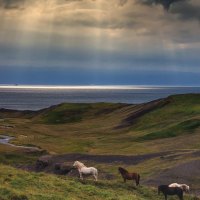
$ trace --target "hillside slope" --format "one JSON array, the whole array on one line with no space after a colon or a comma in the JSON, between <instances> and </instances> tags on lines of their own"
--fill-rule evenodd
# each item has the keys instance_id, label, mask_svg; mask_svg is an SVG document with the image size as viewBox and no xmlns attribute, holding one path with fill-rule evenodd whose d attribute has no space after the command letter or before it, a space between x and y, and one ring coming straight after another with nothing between
<instances>
[{"instance_id":1,"label":"hillside slope","mask_svg":"<svg viewBox=\"0 0 200 200\"><path fill-rule=\"evenodd\" d=\"M111 182L107 181L101 181L96 183L93 181L88 180L82 182L77 179L70 179L65 177L61 177L39 173L33 173L27 172L3 165L0 165L0 199L3 200L68 200L106 200L130 200L128 199L137 200L159 200L163 199L163 196L157 196L157 190L150 188L140 186L136 188L131 185L133 184L125 184L120 181L115 181ZM188 196L184 198L187 200L194 200L194 197Z\"/></svg>"},{"instance_id":2,"label":"hillside slope","mask_svg":"<svg viewBox=\"0 0 200 200\"><path fill-rule=\"evenodd\" d=\"M162 182L168 184L170 180L174 182L179 181L190 184L194 192L199 192L200 181L195 175L196 168L193 167L193 163L199 163L200 157L200 94L189 94L185 95L177 95L147 103L135 105L125 104L100 103L92 104L70 104L66 103L54 106L38 111L17 111L0 109L0 135L9 135L15 138L9 142L16 145L33 146L38 147L44 151L34 152L27 149L6 145L0 144L0 200L26 200L25 196L32 200L63 199L119 199L152 200L161 199L154 190L144 187L133 189L132 184L122 184L121 179L117 173L117 166L123 166L129 170L139 172L142 178L142 184L148 184L156 186ZM81 182L76 179L40 173L39 174L27 172L10 167L8 165L24 169L32 169L37 158L45 154L51 154L53 157L58 159L54 162L67 162L70 166L75 159L80 159L88 166L94 166L98 168L100 172L100 182L96 184L91 181ZM191 171L186 177L181 174L181 170L190 167ZM113 178L109 182L106 178L108 175ZM186 198L192 200L191 196ZM53 172L53 168L49 171Z\"/></svg>"},{"instance_id":3,"label":"hillside slope","mask_svg":"<svg viewBox=\"0 0 200 200\"><path fill-rule=\"evenodd\" d=\"M38 111L21 111L0 110L0 117L4 119L0 121L0 133L5 133L17 137L12 142L19 145L34 145L50 152L63 153L81 153L104 154L132 154L163 151L167 148L174 150L178 148L185 148L194 149L199 148L198 142L200 138L200 94L188 94L186 95L177 95L147 103L138 105L120 104L105 103L87 104L62 104ZM190 141L186 146L184 141ZM175 136L177 138L174 143Z\"/></svg>"}]
</instances>

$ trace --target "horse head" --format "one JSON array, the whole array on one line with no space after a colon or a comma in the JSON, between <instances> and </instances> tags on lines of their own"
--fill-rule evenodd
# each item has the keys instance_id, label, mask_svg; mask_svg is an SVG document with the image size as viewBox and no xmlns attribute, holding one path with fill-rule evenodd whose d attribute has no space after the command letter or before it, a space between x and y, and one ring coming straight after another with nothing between
<instances>
[{"instance_id":1,"label":"horse head","mask_svg":"<svg viewBox=\"0 0 200 200\"><path fill-rule=\"evenodd\" d=\"M190 187L188 185L184 184L180 185L182 186L183 191L188 192L190 192Z\"/></svg>"},{"instance_id":2,"label":"horse head","mask_svg":"<svg viewBox=\"0 0 200 200\"><path fill-rule=\"evenodd\" d=\"M75 161L73 165L73 167L80 168L84 167L85 165L82 163L78 161Z\"/></svg>"},{"instance_id":3,"label":"horse head","mask_svg":"<svg viewBox=\"0 0 200 200\"><path fill-rule=\"evenodd\" d=\"M187 184L186 186L186 191L189 192L190 192L190 188Z\"/></svg>"},{"instance_id":4,"label":"horse head","mask_svg":"<svg viewBox=\"0 0 200 200\"><path fill-rule=\"evenodd\" d=\"M129 172L125 169L121 167L120 168L119 166L118 171L122 174L128 173Z\"/></svg>"},{"instance_id":5,"label":"horse head","mask_svg":"<svg viewBox=\"0 0 200 200\"><path fill-rule=\"evenodd\" d=\"M73 167L76 167L77 166L77 162L79 161L75 161L73 165Z\"/></svg>"}]
</instances>

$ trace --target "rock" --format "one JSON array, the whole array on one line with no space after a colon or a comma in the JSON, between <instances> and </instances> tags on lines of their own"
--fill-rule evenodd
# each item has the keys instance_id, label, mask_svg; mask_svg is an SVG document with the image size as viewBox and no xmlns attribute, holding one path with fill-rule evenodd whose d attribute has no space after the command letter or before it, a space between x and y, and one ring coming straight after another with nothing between
<instances>
[{"instance_id":1,"label":"rock","mask_svg":"<svg viewBox=\"0 0 200 200\"><path fill-rule=\"evenodd\" d=\"M51 161L51 159L52 157L48 155L44 156L43 156L39 158L36 162L36 167L35 165L36 169L37 170L42 170L48 166L50 165Z\"/></svg>"},{"instance_id":2,"label":"rock","mask_svg":"<svg viewBox=\"0 0 200 200\"><path fill-rule=\"evenodd\" d=\"M65 175L72 171L72 170L75 168L71 166L66 163L56 163L54 169L54 171L56 174Z\"/></svg>"},{"instance_id":3,"label":"rock","mask_svg":"<svg viewBox=\"0 0 200 200\"><path fill-rule=\"evenodd\" d=\"M54 169L55 167L55 171L59 171L61 167L61 163L56 163Z\"/></svg>"}]
</instances>

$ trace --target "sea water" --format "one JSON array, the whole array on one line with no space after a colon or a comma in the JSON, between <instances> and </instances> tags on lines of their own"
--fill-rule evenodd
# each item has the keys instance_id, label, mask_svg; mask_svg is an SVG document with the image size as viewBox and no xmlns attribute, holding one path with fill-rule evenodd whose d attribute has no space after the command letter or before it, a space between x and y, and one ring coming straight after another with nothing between
<instances>
[{"instance_id":1,"label":"sea water","mask_svg":"<svg viewBox=\"0 0 200 200\"><path fill-rule=\"evenodd\" d=\"M65 102L72 103L89 103L104 102L121 103L136 104L143 103L162 98L166 97L170 95L178 94L195 93L200 93L200 87L132 87L78 87L74 88L66 87L60 88L50 87L52 88L44 87L36 87L38 88L30 87L25 88L21 87L0 87L0 108L3 108L19 110L38 110L44 108L61 103Z\"/></svg>"}]
</instances>

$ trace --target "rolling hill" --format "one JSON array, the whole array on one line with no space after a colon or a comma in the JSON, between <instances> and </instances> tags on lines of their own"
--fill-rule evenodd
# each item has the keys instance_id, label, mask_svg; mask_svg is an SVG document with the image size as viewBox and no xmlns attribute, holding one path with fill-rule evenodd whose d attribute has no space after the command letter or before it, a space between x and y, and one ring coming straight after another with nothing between
<instances>
[{"instance_id":1,"label":"rolling hill","mask_svg":"<svg viewBox=\"0 0 200 200\"><path fill-rule=\"evenodd\" d=\"M117 173L117 166L122 165L130 170L139 171L142 175L142 184L154 186L161 183L169 183L169 181L183 181L191 185L195 194L200 191L200 181L196 175L198 170L193 168L193 163L197 163L200 158L200 94L185 94L181 95L176 95L146 103L133 105L129 104L98 103L90 104L77 104L65 103L57 105L37 111L20 111L0 109L0 135L9 135L15 138L10 142L15 145L34 146L43 150L39 152L12 146L0 145L0 160L2 171L6 173L0 177L6 176L1 181L2 185L0 190L0 194L7 200L13 195L22 195L26 194L31 199L80 199L75 192L69 185L74 184L78 191L83 195L84 199L90 199L93 193L90 189L95 191L95 199L104 199L107 193L106 199L159 199L154 190L143 187L136 189L132 192L132 186L128 185L123 185L119 183L121 179ZM82 183L71 177L69 181L62 177L46 174L38 175L32 172L25 172L16 168L8 167L8 165L24 169L32 169L37 158L48 153L60 162L67 162L71 166L73 158L81 159L88 165L97 166L103 174L111 174L114 178L109 181L102 175L102 182L96 185L92 182ZM29 177L26 183L24 192L19 188L15 188L9 181L14 181L13 174L9 171L13 171L15 177L24 173ZM32 192L27 183L28 181L33 182L37 179L41 181L41 190L34 187ZM42 195L46 187L52 187L52 191L56 190L55 196ZM189 176L183 176L180 170L189 165L188 170ZM47 186L46 181L40 180L40 176L53 183ZM69 189L70 196L66 197L65 187ZM21 185L25 184L23 178L19 177ZM54 185L57 179L60 183L59 187ZM119 186L121 191L115 192ZM10 196L5 195L7 189ZM135 158L137 162L133 162Z\"/></svg>"}]
</instances>

